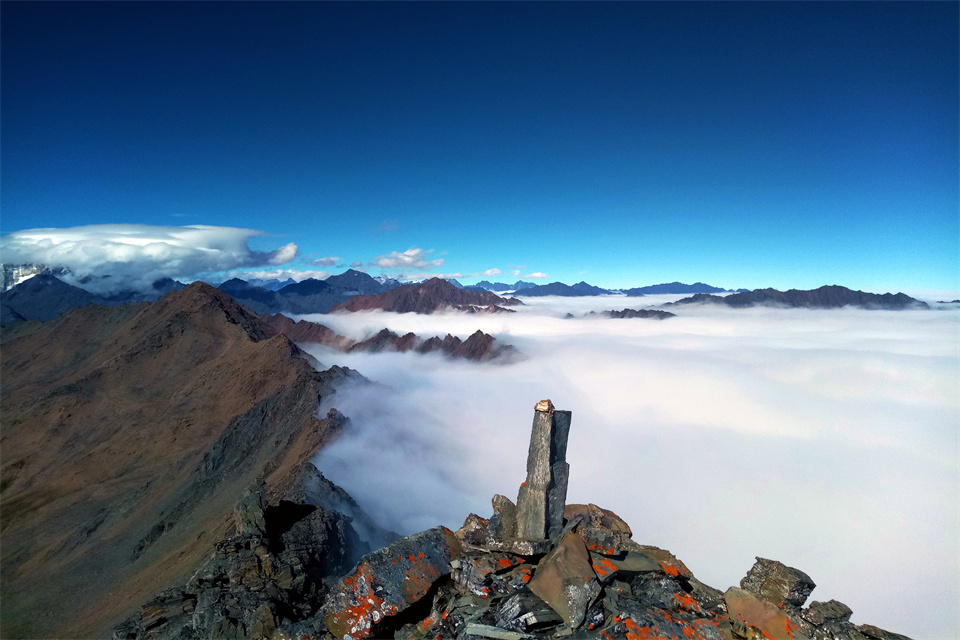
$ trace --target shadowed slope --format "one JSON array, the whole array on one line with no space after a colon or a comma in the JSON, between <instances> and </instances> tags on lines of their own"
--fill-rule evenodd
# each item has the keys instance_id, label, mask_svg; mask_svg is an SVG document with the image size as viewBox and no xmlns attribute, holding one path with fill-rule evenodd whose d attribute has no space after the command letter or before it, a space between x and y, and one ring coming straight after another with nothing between
<instances>
[{"instance_id":1,"label":"shadowed slope","mask_svg":"<svg viewBox=\"0 0 960 640\"><path fill-rule=\"evenodd\" d=\"M354 374L339 367L317 374L289 338L275 333L228 296L201 282L149 304L78 308L3 343L2 452L2 624L4 637L88 637L102 634L151 595L188 574L233 525L233 508L243 491L258 475L266 478L273 502L289 488L303 465L330 436L336 425L316 418L319 396L330 394L337 380Z\"/></svg>"}]
</instances>

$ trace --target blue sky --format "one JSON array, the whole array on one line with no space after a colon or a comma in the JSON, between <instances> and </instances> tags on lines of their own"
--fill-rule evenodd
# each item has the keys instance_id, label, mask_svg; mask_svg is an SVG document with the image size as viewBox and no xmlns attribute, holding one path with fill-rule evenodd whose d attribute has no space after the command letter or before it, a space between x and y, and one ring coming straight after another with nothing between
<instances>
[{"instance_id":1,"label":"blue sky","mask_svg":"<svg viewBox=\"0 0 960 640\"><path fill-rule=\"evenodd\" d=\"M0 232L99 224L210 225L263 230L249 245L263 253L294 242L300 251L286 269L339 271L358 261L377 276L376 257L419 248L427 265L414 272L472 275L499 268L501 282L538 272L556 280L622 287L676 280L732 287L808 288L826 284L885 290L960 288L958 3L113 3L3 3L0 10L2 84ZM341 267L310 264L322 257L338 257Z\"/></svg>"}]
</instances>

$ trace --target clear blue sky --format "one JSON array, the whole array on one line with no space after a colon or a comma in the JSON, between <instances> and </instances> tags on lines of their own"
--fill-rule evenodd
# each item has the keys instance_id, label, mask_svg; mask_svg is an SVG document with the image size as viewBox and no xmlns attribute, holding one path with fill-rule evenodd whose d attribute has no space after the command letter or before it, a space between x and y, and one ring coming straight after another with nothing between
<instances>
[{"instance_id":1,"label":"clear blue sky","mask_svg":"<svg viewBox=\"0 0 960 640\"><path fill-rule=\"evenodd\" d=\"M250 245L264 251L294 241L301 250L289 268L311 269L310 259L335 256L346 264L416 247L445 262L433 272L470 274L498 268L497 280L512 282L514 265L570 283L582 280L609 287L698 280L725 287L806 288L835 283L865 289L955 288L960 286L958 2L655 3L189 3L3 2L0 9L2 83L0 231L112 223L224 225L266 231Z\"/></svg>"}]
</instances>

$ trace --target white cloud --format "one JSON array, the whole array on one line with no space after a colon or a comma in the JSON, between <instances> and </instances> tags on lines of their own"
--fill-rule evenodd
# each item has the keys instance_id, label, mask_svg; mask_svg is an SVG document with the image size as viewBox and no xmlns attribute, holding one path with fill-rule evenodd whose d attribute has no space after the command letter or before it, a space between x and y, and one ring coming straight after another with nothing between
<instances>
[{"instance_id":1,"label":"white cloud","mask_svg":"<svg viewBox=\"0 0 960 640\"><path fill-rule=\"evenodd\" d=\"M521 271L516 269L514 270L513 271L513 276L516 277L520 276L521 272Z\"/></svg>"},{"instance_id":2,"label":"white cloud","mask_svg":"<svg viewBox=\"0 0 960 640\"><path fill-rule=\"evenodd\" d=\"M411 248L406 251L401 253L396 251L384 255L376 256L371 263L371 265L390 269L394 268L411 269L428 269L436 267L442 267L444 263L444 259L426 260L426 255L432 252L417 248Z\"/></svg>"},{"instance_id":3,"label":"white cloud","mask_svg":"<svg viewBox=\"0 0 960 640\"><path fill-rule=\"evenodd\" d=\"M342 354L313 350L322 363L348 365L386 386L337 394L336 406L353 419L352 429L319 455L324 472L405 533L440 524L457 528L470 511L488 517L494 492L514 498L524 473L533 403L545 397L572 413L569 502L590 501L617 512L633 526L636 540L672 549L702 580L720 589L737 584L759 554L807 571L818 585L811 599L838 599L854 609L853 622L874 624L917 637L956 637L960 485L958 460L960 317L951 311L777 310L685 307L667 321L562 318L565 313L631 307L655 308L680 296L651 296L642 300L609 296L584 298L530 298L512 315L358 313L317 317L339 332L358 338L386 326L399 333L466 336L479 328L519 348L529 359L511 366L487 366L411 354Z\"/></svg>"},{"instance_id":4,"label":"white cloud","mask_svg":"<svg viewBox=\"0 0 960 640\"><path fill-rule=\"evenodd\" d=\"M323 257L311 261L311 264L318 266L332 266L341 260L339 257Z\"/></svg>"},{"instance_id":5,"label":"white cloud","mask_svg":"<svg viewBox=\"0 0 960 640\"><path fill-rule=\"evenodd\" d=\"M64 228L34 229L14 232L0 238L0 245L4 262L14 264L32 263L68 268L72 275L66 279L78 282L89 275L94 277L82 286L93 291L102 292L128 288L142 289L163 276L191 281L209 273L239 268L286 264L295 258L298 248L296 244L289 243L273 251L256 251L248 247L249 238L266 235L261 231L230 227L218 227L202 225L179 226L157 226L134 224L114 224Z\"/></svg>"},{"instance_id":6,"label":"white cloud","mask_svg":"<svg viewBox=\"0 0 960 640\"><path fill-rule=\"evenodd\" d=\"M520 275L519 273L514 273L522 279L546 279L550 277L549 275L544 273L538 272L533 273L524 275Z\"/></svg>"},{"instance_id":7,"label":"white cloud","mask_svg":"<svg viewBox=\"0 0 960 640\"><path fill-rule=\"evenodd\" d=\"M355 261L350 264L350 267L355 269L363 267L363 263L360 261Z\"/></svg>"},{"instance_id":8,"label":"white cloud","mask_svg":"<svg viewBox=\"0 0 960 640\"><path fill-rule=\"evenodd\" d=\"M329 271L319 270L299 270L288 269L284 270L257 270L253 271L239 270L232 270L226 273L225 278L239 278L244 280L257 279L267 280L276 279L283 281L288 279L292 279L298 282L310 278L323 280L330 276Z\"/></svg>"},{"instance_id":9,"label":"white cloud","mask_svg":"<svg viewBox=\"0 0 960 640\"><path fill-rule=\"evenodd\" d=\"M494 277L502 274L501 270L497 268L493 268L485 271L481 273L473 274L467 277Z\"/></svg>"}]
</instances>

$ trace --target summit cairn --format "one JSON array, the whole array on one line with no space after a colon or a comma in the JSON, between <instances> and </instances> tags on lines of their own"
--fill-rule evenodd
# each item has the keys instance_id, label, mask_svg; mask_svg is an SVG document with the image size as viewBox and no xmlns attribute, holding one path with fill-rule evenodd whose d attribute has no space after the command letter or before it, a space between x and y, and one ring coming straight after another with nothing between
<instances>
[{"instance_id":1,"label":"summit cairn","mask_svg":"<svg viewBox=\"0 0 960 640\"><path fill-rule=\"evenodd\" d=\"M566 451L571 420L571 412L555 410L551 401L547 399L536 403L527 462L527 479L520 487L517 504L517 538L529 540L543 540L557 538L563 529L563 518L569 473L569 465L565 460Z\"/></svg>"},{"instance_id":2,"label":"summit cairn","mask_svg":"<svg viewBox=\"0 0 960 640\"><path fill-rule=\"evenodd\" d=\"M486 519L471 512L457 532L440 527L399 540L362 558L352 572L331 584L318 619L290 628L298 633L271 637L333 637L338 640L380 638L404 640L638 640L645 638L702 640L909 640L904 636L867 625L852 625L850 608L836 601L805 603L815 585L807 574L776 561L760 558L740 584L723 592L701 583L681 560L665 549L635 542L630 526L615 513L594 504L565 504L569 467L565 457L572 412L556 410L549 399L536 403L526 473L516 504L502 494L492 497L493 514ZM139 637L135 640L176 640L172 637ZM267 640L268 636L252 636L252 640Z\"/></svg>"}]
</instances>

